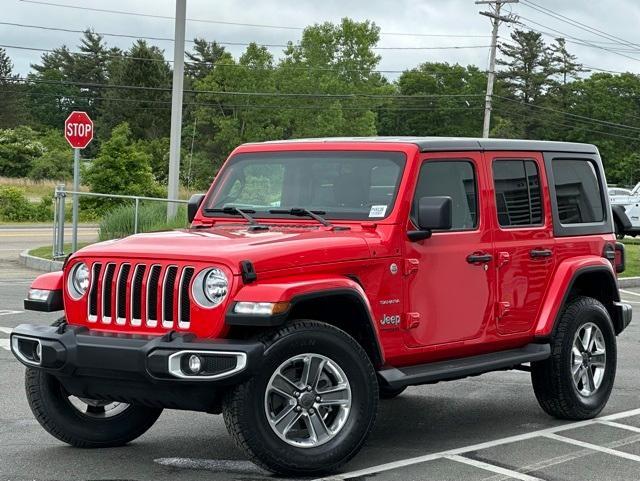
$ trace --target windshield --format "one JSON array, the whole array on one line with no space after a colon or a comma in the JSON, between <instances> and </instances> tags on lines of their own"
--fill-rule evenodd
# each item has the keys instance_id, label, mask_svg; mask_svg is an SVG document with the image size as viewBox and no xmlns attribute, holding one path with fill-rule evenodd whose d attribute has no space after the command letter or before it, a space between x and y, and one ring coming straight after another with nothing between
<instances>
[{"instance_id":1,"label":"windshield","mask_svg":"<svg viewBox=\"0 0 640 481\"><path fill-rule=\"evenodd\" d=\"M252 211L253 217L287 217L282 213L271 213L268 211L300 208L311 210L328 218L364 220L385 218L392 210L405 161L405 154L398 152L332 152L287 152L239 154L230 159L204 206L205 210L235 207ZM221 213L209 213L210 217Z\"/></svg>"}]
</instances>

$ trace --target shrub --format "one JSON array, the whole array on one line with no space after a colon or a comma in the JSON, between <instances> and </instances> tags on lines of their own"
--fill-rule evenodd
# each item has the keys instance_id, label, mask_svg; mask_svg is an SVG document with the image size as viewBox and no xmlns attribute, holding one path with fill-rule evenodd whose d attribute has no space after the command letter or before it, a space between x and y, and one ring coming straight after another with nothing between
<instances>
[{"instance_id":1,"label":"shrub","mask_svg":"<svg viewBox=\"0 0 640 481\"><path fill-rule=\"evenodd\" d=\"M143 232L148 232L174 229L187 227L187 223L186 208L181 206L178 210L176 218L171 222L167 222L167 208L165 203L157 202L150 202L146 203L141 203L138 213L138 233ZM112 209L105 215L100 223L100 240L107 240L125 237L134 233L134 225L135 207L131 204L118 206Z\"/></svg>"},{"instance_id":2,"label":"shrub","mask_svg":"<svg viewBox=\"0 0 640 481\"><path fill-rule=\"evenodd\" d=\"M23 189L11 186L0 186L0 220L13 222L30 221L48 221L52 219L52 200L44 196L39 204L32 204L27 198Z\"/></svg>"}]
</instances>

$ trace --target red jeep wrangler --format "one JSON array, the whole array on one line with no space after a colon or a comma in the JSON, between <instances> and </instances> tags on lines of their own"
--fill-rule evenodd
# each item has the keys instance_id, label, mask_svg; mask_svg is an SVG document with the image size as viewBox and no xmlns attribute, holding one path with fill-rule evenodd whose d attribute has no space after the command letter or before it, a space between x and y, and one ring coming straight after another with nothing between
<instances>
[{"instance_id":1,"label":"red jeep wrangler","mask_svg":"<svg viewBox=\"0 0 640 481\"><path fill-rule=\"evenodd\" d=\"M593 145L528 141L425 138L298 140L244 145L234 151L207 194L194 196L189 204L190 230L135 235L86 247L68 258L63 272L45 274L34 281L24 308L42 311L64 310L64 317L53 326L19 325L10 336L13 353L26 367L26 393L35 417L50 434L78 448L123 445L150 429L164 408L223 413L228 430L250 458L270 471L292 475L311 475L335 470L358 452L373 427L379 397L392 398L408 387L508 369L530 370L536 396L545 412L562 419L594 418L605 406L613 386L616 369L616 337L631 321L631 306L620 302L616 273L624 270L624 249L615 239L602 162Z\"/></svg>"}]
</instances>

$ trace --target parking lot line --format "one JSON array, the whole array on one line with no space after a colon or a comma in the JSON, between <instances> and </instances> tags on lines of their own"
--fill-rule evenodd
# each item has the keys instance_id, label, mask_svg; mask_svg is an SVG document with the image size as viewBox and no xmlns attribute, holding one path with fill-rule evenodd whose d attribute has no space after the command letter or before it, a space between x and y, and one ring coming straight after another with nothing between
<instances>
[{"instance_id":1,"label":"parking lot line","mask_svg":"<svg viewBox=\"0 0 640 481\"><path fill-rule=\"evenodd\" d=\"M601 421L598 423L603 424L609 426L634 432L639 433L640 433L640 428L635 426L632 426L612 421L608 421L604 420L606 421Z\"/></svg>"},{"instance_id":2,"label":"parking lot line","mask_svg":"<svg viewBox=\"0 0 640 481\"><path fill-rule=\"evenodd\" d=\"M4 327L0 326L0 332L4 333L9 334L11 333L13 329L11 328Z\"/></svg>"},{"instance_id":3,"label":"parking lot line","mask_svg":"<svg viewBox=\"0 0 640 481\"><path fill-rule=\"evenodd\" d=\"M354 471L343 473L326 478L320 478L315 481L343 480L352 478L368 476L377 473L391 470L425 462L453 455L461 455L473 451L477 451L519 441L523 441L547 434L552 434L591 425L604 421L612 421L633 416L640 415L640 408L635 409L612 414L599 418L575 422L571 423L494 440L467 446L405 459L391 462ZM609 450L617 453L626 454L619 451ZM640 461L640 456L635 456L638 461ZM562 438L561 441L563 441L570 438Z\"/></svg>"},{"instance_id":4,"label":"parking lot line","mask_svg":"<svg viewBox=\"0 0 640 481\"><path fill-rule=\"evenodd\" d=\"M635 292L623 289L619 289L619 291L623 293L632 295L640 297L640 293Z\"/></svg>"},{"instance_id":5,"label":"parking lot line","mask_svg":"<svg viewBox=\"0 0 640 481\"><path fill-rule=\"evenodd\" d=\"M552 433L545 433L541 436L551 439L562 442L571 444L588 449L601 452L615 456L638 462L640 462L640 456L633 454L604 447L590 443L559 435Z\"/></svg>"},{"instance_id":6,"label":"parking lot line","mask_svg":"<svg viewBox=\"0 0 640 481\"><path fill-rule=\"evenodd\" d=\"M447 455L443 458L462 463L481 469L522 481L544 481L539 478L491 464L457 455Z\"/></svg>"},{"instance_id":7,"label":"parking lot line","mask_svg":"<svg viewBox=\"0 0 640 481\"><path fill-rule=\"evenodd\" d=\"M9 340L10 339L0 339L0 348L10 351Z\"/></svg>"}]
</instances>

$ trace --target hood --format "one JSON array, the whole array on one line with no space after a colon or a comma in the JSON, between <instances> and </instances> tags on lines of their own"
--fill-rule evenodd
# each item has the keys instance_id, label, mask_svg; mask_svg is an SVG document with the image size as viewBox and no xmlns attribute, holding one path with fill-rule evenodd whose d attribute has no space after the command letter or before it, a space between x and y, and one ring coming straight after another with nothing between
<instances>
[{"instance_id":1,"label":"hood","mask_svg":"<svg viewBox=\"0 0 640 481\"><path fill-rule=\"evenodd\" d=\"M244 260L252 261L257 272L352 260L366 259L370 257L370 251L365 237L378 237L374 232L358 230L331 231L322 227L310 226L271 226L269 231L250 231L244 226L221 225L215 227L140 234L118 240L102 242L83 248L76 254L80 257L93 257L137 259L147 259L208 262L225 265L235 274L239 274L239 263Z\"/></svg>"}]
</instances>

